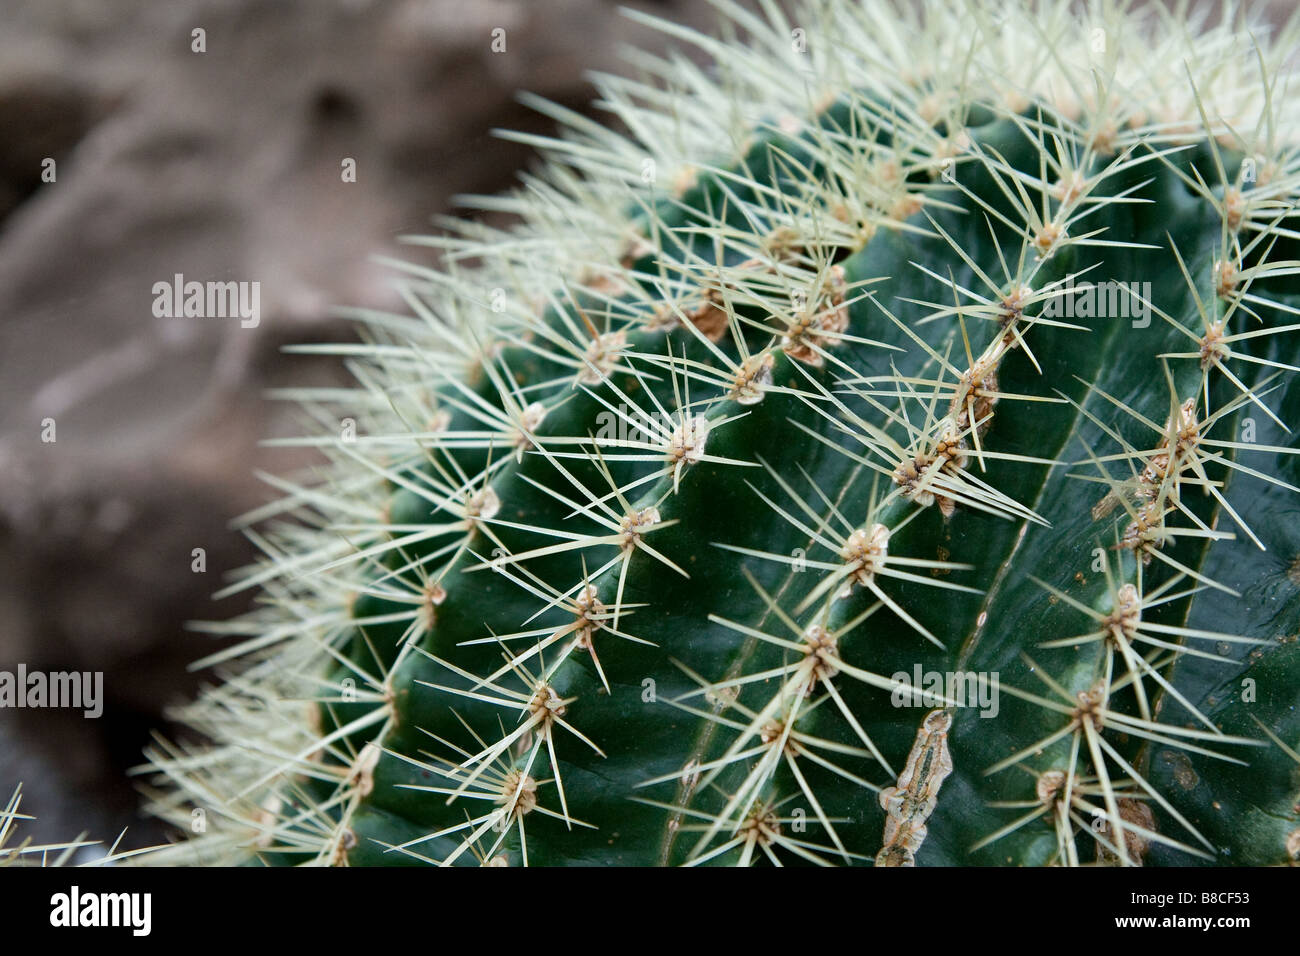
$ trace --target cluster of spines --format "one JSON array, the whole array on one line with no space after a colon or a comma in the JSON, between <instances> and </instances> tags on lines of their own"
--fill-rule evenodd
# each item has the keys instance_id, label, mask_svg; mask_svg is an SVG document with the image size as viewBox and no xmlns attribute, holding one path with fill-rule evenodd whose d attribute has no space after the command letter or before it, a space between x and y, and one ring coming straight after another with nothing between
<instances>
[{"instance_id":1,"label":"cluster of spines","mask_svg":"<svg viewBox=\"0 0 1300 956\"><path fill-rule=\"evenodd\" d=\"M32 816L20 812L22 801L22 786L18 785L4 804L0 804L0 867L17 866L46 866L57 867L72 864L83 849L99 858L115 855L124 834L108 849L107 855L97 841L85 839L85 833L73 841L45 844L36 844L29 838L17 839L18 830L23 822L33 820Z\"/></svg>"}]
</instances>

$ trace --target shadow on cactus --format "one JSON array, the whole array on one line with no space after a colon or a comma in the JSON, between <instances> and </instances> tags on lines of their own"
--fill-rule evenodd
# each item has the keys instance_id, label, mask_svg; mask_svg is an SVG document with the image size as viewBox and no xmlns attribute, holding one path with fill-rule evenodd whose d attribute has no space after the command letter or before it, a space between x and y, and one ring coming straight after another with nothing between
<instances>
[{"instance_id":1,"label":"shadow on cactus","mask_svg":"<svg viewBox=\"0 0 1300 956\"><path fill-rule=\"evenodd\" d=\"M246 639L208 660L220 680L178 716L205 744L155 746L146 767L151 809L186 832L181 843L119 858L155 863L536 865L775 864L1288 864L1300 860L1300 649L1299 419L1300 122L1284 62L1300 31L1184 19L1124 3L926 3L806 3L788 16L766 3L762 18L719 0L724 40L632 13L713 60L637 55L642 79L598 78L601 104L628 133L534 100L568 131L556 139L522 135L547 161L515 194L470 202L519 219L507 230L462 221L426 243L443 254L439 271L406 267L406 314L357 313L365 344L321 349L347 358L356 389L294 392L330 465L322 474L272 480L284 497L246 519L265 560L230 590L260 589L260 610L214 630Z\"/></svg>"}]
</instances>

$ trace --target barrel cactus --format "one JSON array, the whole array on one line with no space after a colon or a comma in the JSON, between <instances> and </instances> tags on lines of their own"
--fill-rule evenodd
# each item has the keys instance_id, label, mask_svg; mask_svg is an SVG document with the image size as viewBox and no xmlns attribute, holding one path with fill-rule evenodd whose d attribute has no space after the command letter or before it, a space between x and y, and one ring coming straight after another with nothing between
<instances>
[{"instance_id":1,"label":"barrel cactus","mask_svg":"<svg viewBox=\"0 0 1300 956\"><path fill-rule=\"evenodd\" d=\"M716 0L724 25L715 38L635 13L703 56L634 54L642 78L599 77L600 103L623 131L536 100L566 131L555 138L525 136L545 157L514 194L469 203L513 218L506 228L459 220L420 242L439 250L439 268L405 266L403 314L357 311L361 342L323 349L346 357L356 388L294 390L326 467L271 481L284 495L245 521L265 559L231 587L262 592L256 611L212 630L240 638L206 660L215 682L176 716L192 732L147 754L148 804L185 838L128 858L154 863L533 865L789 864L1276 865L1300 860L1300 487L1293 423L1300 419L1299 119L1285 61L1300 34L1226 12L1221 20L1122 2L815 2L789 12Z\"/></svg>"}]
</instances>

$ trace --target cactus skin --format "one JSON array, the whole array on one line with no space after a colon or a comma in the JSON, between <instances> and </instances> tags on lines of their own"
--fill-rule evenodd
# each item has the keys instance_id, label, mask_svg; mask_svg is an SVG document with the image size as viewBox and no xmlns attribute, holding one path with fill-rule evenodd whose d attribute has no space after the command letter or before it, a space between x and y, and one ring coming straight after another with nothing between
<instances>
[{"instance_id":1,"label":"cactus skin","mask_svg":"<svg viewBox=\"0 0 1300 956\"><path fill-rule=\"evenodd\" d=\"M234 587L263 587L265 607L217 630L247 639L211 658L223 680L178 716L210 741L152 750L153 810L186 829L201 808L203 831L137 858L154 863L624 865L766 863L1271 865L1300 858L1297 798L1300 444L1284 424L1300 420L1296 271L1297 124L1273 71L1297 33L1253 41L1232 25L1184 32L1173 19L1142 22L1122 4L1098 1L1078 20L1065 3L930 3L925 25L885 3L810 4L791 22L769 9L766 22L718 2L747 42L717 41L662 25L717 59L716 78L683 61L644 61L674 92L605 78L601 94L637 137L628 140L548 105L571 134L542 142L549 169L515 197L481 202L523 217L512 231L458 223L442 271L412 269L408 316L360 313L366 344L346 347L359 387L345 394L296 391L331 466L324 479L275 480L286 498L251 517L267 560ZM998 714L932 699L898 707L898 680L921 672L984 674ZM1149 322L1062 309L1106 281L1136 282ZM360 434L340 437L336 422L352 416Z\"/></svg>"}]
</instances>

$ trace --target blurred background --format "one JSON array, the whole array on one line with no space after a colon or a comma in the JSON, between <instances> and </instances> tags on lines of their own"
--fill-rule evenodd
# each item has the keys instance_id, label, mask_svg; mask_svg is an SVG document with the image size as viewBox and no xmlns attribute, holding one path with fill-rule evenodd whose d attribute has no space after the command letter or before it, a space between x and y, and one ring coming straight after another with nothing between
<instances>
[{"instance_id":1,"label":"blurred background","mask_svg":"<svg viewBox=\"0 0 1300 956\"><path fill-rule=\"evenodd\" d=\"M225 619L245 608L248 597L212 601L230 571L253 559L252 547L228 526L232 518L274 496L253 471L281 472L305 463L304 452L259 447L264 438L297 433L292 407L264 398L266 388L343 381L337 360L283 355L286 344L351 338L332 306L396 307L387 271L370 260L375 253L428 262L428 251L395 243L401 233L428 232L456 194L502 190L530 160L529 149L491 137L494 126L548 132L552 124L515 103L516 90L529 90L584 111L593 96L585 71L618 68L622 42L662 49L663 38L623 17L607 0L0 0L0 670L103 671L104 716L85 720L80 711L0 709L0 801L23 783L23 810L39 817L21 831L37 840L69 839L84 830L108 840L129 825L128 846L158 841L165 835L141 815L128 773L167 706L191 696L201 678L185 666L214 648L212 638L186 631L186 621ZM154 318L152 286L178 273L189 279L260 281L262 321L252 329L231 318ZM627 4L683 22L714 23L707 3L666 0ZM191 571L192 550L206 549L207 573ZM356 159L356 183L343 183L340 163ZM495 28L506 30L506 52L490 49ZM54 419L56 442L41 441L45 419ZM204 30L206 52L191 49L194 29Z\"/></svg>"}]
</instances>

